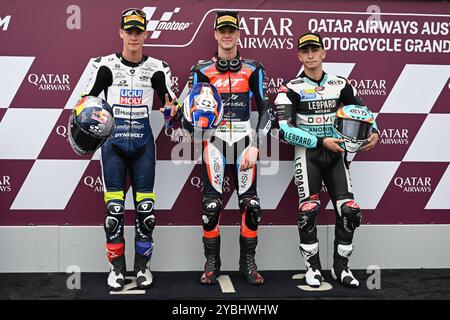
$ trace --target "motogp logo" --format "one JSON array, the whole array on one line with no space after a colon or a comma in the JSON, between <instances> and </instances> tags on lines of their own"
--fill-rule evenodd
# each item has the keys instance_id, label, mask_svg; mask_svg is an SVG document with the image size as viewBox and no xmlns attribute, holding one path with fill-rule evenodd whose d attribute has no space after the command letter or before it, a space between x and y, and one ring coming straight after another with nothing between
<instances>
[{"instance_id":1,"label":"motogp logo","mask_svg":"<svg viewBox=\"0 0 450 320\"><path fill-rule=\"evenodd\" d=\"M147 29L149 32L150 39L158 39L163 31L183 31L193 24L189 22L182 22L174 20L172 16L180 12L182 8L177 7L172 11L163 12L160 19L152 19L154 14L158 7L144 7L143 10L146 14L148 18Z\"/></svg>"}]
</instances>

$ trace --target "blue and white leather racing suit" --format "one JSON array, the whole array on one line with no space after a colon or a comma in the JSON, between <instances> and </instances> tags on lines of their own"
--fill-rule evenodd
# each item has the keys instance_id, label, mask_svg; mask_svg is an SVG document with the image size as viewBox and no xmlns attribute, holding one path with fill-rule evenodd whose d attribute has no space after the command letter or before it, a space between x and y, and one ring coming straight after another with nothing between
<instances>
[{"instance_id":1,"label":"blue and white leather racing suit","mask_svg":"<svg viewBox=\"0 0 450 320\"><path fill-rule=\"evenodd\" d=\"M136 232L135 242L136 256L142 264L151 258L153 244L152 233L155 226L154 206L155 198L154 188L155 170L155 144L150 122L150 118L155 91L164 105L166 93L171 100L176 98L171 89L170 79L171 75L168 64L163 61L144 56L140 63L134 63L126 60L119 54L112 54L107 56L97 58L92 65L93 72L86 91L88 95L97 96L104 91L106 101L110 104L113 110L115 121L115 127L110 137L101 148L101 160L104 189L104 199L107 207L104 227L106 235L108 259L112 264L118 257L123 260L124 246L124 222L126 183L127 170L130 175L136 211L136 218L135 222Z\"/></svg>"}]
</instances>

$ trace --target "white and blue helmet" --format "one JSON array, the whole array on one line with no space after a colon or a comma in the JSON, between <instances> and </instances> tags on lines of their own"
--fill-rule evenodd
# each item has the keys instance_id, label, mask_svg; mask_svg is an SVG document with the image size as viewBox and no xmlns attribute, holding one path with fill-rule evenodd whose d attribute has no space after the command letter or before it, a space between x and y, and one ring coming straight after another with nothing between
<instances>
[{"instance_id":1,"label":"white and blue helmet","mask_svg":"<svg viewBox=\"0 0 450 320\"><path fill-rule=\"evenodd\" d=\"M187 121L193 125L194 129L199 129L203 131L210 129L216 129L221 123L223 116L223 105L221 97L216 87L209 83L203 82L199 82L192 87L189 94L184 101L184 110L183 114Z\"/></svg>"}]
</instances>

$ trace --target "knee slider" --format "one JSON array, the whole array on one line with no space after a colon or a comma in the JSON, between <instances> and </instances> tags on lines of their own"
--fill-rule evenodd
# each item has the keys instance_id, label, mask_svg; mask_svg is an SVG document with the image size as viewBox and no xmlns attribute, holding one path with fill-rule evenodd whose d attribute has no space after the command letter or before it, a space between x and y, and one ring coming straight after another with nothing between
<instances>
[{"instance_id":1,"label":"knee slider","mask_svg":"<svg viewBox=\"0 0 450 320\"><path fill-rule=\"evenodd\" d=\"M107 205L107 214L105 219L104 228L106 232L111 235L120 233L123 226L123 215L125 211L123 201L110 201Z\"/></svg>"},{"instance_id":2,"label":"knee slider","mask_svg":"<svg viewBox=\"0 0 450 320\"><path fill-rule=\"evenodd\" d=\"M113 216L123 215L125 211L124 202L122 201L116 200L118 201L109 201L107 204L107 214Z\"/></svg>"},{"instance_id":3,"label":"knee slider","mask_svg":"<svg viewBox=\"0 0 450 320\"><path fill-rule=\"evenodd\" d=\"M154 206L154 200L152 199L145 199L138 202L136 210L138 214L148 216L152 214Z\"/></svg>"},{"instance_id":4,"label":"knee slider","mask_svg":"<svg viewBox=\"0 0 450 320\"><path fill-rule=\"evenodd\" d=\"M320 210L320 203L317 201L308 201L302 203L299 208L298 219L298 227L301 231L309 233L313 231L316 226L316 221L317 215Z\"/></svg>"},{"instance_id":5,"label":"knee slider","mask_svg":"<svg viewBox=\"0 0 450 320\"><path fill-rule=\"evenodd\" d=\"M210 231L214 229L218 223L219 215L221 208L222 203L221 199L217 198L204 198L202 202L203 202L203 212L202 214L203 226L206 231Z\"/></svg>"},{"instance_id":6,"label":"knee slider","mask_svg":"<svg viewBox=\"0 0 450 320\"><path fill-rule=\"evenodd\" d=\"M147 234L150 233L150 237L154 229L156 222L155 216L153 215L154 203L154 199L144 199L137 204L136 213L137 211L137 218L136 216L138 228L144 228L144 230L137 230L141 233Z\"/></svg>"},{"instance_id":7,"label":"knee slider","mask_svg":"<svg viewBox=\"0 0 450 320\"><path fill-rule=\"evenodd\" d=\"M341 205L340 211L341 215L340 214L340 219L342 219L342 225L344 229L348 232L352 232L358 227L359 227L362 219L361 214L360 207L355 201L351 200L352 201L348 201Z\"/></svg>"},{"instance_id":8,"label":"knee slider","mask_svg":"<svg viewBox=\"0 0 450 320\"><path fill-rule=\"evenodd\" d=\"M242 212L245 212L245 222L246 224L251 230L256 231L260 222L262 214L262 211L260 205L259 199L256 197L253 197L249 198L243 198L240 202L240 207Z\"/></svg>"}]
</instances>

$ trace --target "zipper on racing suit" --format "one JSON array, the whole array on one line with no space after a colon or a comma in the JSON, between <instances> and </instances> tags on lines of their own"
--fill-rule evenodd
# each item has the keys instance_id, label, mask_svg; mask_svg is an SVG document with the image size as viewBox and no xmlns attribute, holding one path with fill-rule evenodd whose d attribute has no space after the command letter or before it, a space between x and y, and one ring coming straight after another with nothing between
<instances>
[{"instance_id":1,"label":"zipper on racing suit","mask_svg":"<svg viewBox=\"0 0 450 320\"><path fill-rule=\"evenodd\" d=\"M132 129L132 119L133 101L135 100L131 99L130 108L130 119L129 128L128 147L128 148L129 153L132 149L131 147ZM131 77L131 92L134 92L134 76L135 72L133 67L130 71Z\"/></svg>"},{"instance_id":2,"label":"zipper on racing suit","mask_svg":"<svg viewBox=\"0 0 450 320\"><path fill-rule=\"evenodd\" d=\"M323 136L322 138L324 139L328 137L326 129L325 118L325 112L324 103L322 103L321 106L322 125L323 131ZM324 150L326 152L322 152L322 153L325 158L325 162L328 163L329 159L329 153ZM315 82L317 85L317 87L320 87L323 80L323 77L322 80L319 82ZM321 101L325 100L324 99L324 96L319 94ZM324 89L325 91L325 88Z\"/></svg>"},{"instance_id":3,"label":"zipper on racing suit","mask_svg":"<svg viewBox=\"0 0 450 320\"><path fill-rule=\"evenodd\" d=\"M228 101L230 105L230 142L232 138L232 117L233 113L232 108L232 95L231 78L231 72L229 69L228 73L229 83L229 96Z\"/></svg>"}]
</instances>

